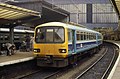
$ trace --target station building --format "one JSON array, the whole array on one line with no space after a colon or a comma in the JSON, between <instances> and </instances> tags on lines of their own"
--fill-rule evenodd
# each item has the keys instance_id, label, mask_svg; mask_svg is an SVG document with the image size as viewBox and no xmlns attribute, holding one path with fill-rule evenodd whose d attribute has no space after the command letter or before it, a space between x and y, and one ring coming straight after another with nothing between
<instances>
[{"instance_id":1,"label":"station building","mask_svg":"<svg viewBox=\"0 0 120 79\"><path fill-rule=\"evenodd\" d=\"M0 0L9 4L10 4L25 8L30 9L37 11L42 12L41 4L47 4L44 2L47 2L51 4L52 4L52 9L57 11L57 10L61 9L65 10L64 12L61 12L61 14L65 14L65 12L66 11L68 12L70 12L70 19L67 19L67 21L73 22L85 25L86 26L91 29L93 29L95 27L101 27L105 28L109 27L113 27L113 28L115 31L118 25L118 16L114 9L112 4L111 4L110 0ZM49 20L52 21L59 21L61 20L56 20L57 18L61 18L59 17L55 17L54 15L55 19L53 20ZM53 18L50 15L48 16L47 15L48 14L42 13L42 15L46 15L48 17L49 17ZM41 23L43 23L42 21L44 20L41 20ZM64 19L60 21L66 20ZM39 11L38 9L39 7ZM44 22L46 22L45 20ZM39 3L36 3L37 2ZM38 6L35 6L36 5Z\"/></svg>"},{"instance_id":2,"label":"station building","mask_svg":"<svg viewBox=\"0 0 120 79\"><path fill-rule=\"evenodd\" d=\"M73 22L74 22L87 26L87 28L94 29L95 27L95 30L101 32L105 37L103 38L107 39L111 40L111 39L115 40L119 40L118 23L118 16L110 0L45 0L51 3L52 4L56 5L57 7L54 8L61 8L69 12L70 12L70 21ZM106 30L104 29L109 29L110 28L113 30Z\"/></svg>"},{"instance_id":3,"label":"station building","mask_svg":"<svg viewBox=\"0 0 120 79\"><path fill-rule=\"evenodd\" d=\"M82 24L88 27L88 28L101 27L113 27L113 29L117 28L118 22L118 17L112 5L109 0L45 0L57 6L57 8L59 7L65 10L70 12L70 21Z\"/></svg>"}]
</instances>

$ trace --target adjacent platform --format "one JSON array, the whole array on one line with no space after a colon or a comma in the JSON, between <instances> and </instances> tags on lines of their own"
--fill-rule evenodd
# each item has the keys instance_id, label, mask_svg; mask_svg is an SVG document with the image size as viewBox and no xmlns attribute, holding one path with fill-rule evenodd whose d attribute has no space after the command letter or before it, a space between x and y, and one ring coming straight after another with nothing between
<instances>
[{"instance_id":1,"label":"adjacent platform","mask_svg":"<svg viewBox=\"0 0 120 79\"><path fill-rule=\"evenodd\" d=\"M120 54L119 53L119 57L118 55L118 57L116 62L112 70L107 79L120 79L120 55ZM120 41L108 41L106 42L111 42L117 45L117 47L118 45L120 49L120 46ZM120 50L119 51L119 52L120 53L120 52Z\"/></svg>"},{"instance_id":2,"label":"adjacent platform","mask_svg":"<svg viewBox=\"0 0 120 79\"><path fill-rule=\"evenodd\" d=\"M34 59L34 56L32 52L17 52L17 53L11 56L0 56L0 66L8 65L22 62L28 61Z\"/></svg>"}]
</instances>

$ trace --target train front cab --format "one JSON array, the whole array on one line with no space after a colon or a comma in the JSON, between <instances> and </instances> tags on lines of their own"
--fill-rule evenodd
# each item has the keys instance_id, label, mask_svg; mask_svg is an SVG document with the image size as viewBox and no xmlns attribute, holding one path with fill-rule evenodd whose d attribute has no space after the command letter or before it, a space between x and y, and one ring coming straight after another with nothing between
<instances>
[{"instance_id":1,"label":"train front cab","mask_svg":"<svg viewBox=\"0 0 120 79\"><path fill-rule=\"evenodd\" d=\"M67 35L67 29L63 27L59 26L54 27L50 26L52 27L40 27L36 28L35 37L34 52L34 53L37 57L37 64L38 66L49 67L64 67L68 65L68 58L67 60L68 52L68 42L65 40L68 40Z\"/></svg>"}]
</instances>

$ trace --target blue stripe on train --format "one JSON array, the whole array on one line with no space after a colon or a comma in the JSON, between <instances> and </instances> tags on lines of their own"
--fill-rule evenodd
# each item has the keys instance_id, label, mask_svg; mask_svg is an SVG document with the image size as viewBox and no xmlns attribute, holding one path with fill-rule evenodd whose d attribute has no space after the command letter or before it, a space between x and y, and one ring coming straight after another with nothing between
<instances>
[{"instance_id":1,"label":"blue stripe on train","mask_svg":"<svg viewBox=\"0 0 120 79\"><path fill-rule=\"evenodd\" d=\"M92 42L79 43L76 44L76 53L86 51L84 50L88 50L92 48L97 47L100 43L101 45L101 41L97 42L99 43L97 46L96 41ZM73 48L72 44L69 44L68 46L69 54L72 54L73 50Z\"/></svg>"},{"instance_id":2,"label":"blue stripe on train","mask_svg":"<svg viewBox=\"0 0 120 79\"><path fill-rule=\"evenodd\" d=\"M86 45L89 45L96 44L96 41L92 42L88 42L82 43L77 43L76 46L77 50L79 47L83 47L81 48L86 47ZM73 48L72 44L69 44L68 46L68 50L73 50Z\"/></svg>"},{"instance_id":3,"label":"blue stripe on train","mask_svg":"<svg viewBox=\"0 0 120 79\"><path fill-rule=\"evenodd\" d=\"M90 45L86 47L84 47L81 49L77 49L76 53L77 51L77 53L85 51L98 46L97 44L93 44L95 45Z\"/></svg>"}]
</instances>

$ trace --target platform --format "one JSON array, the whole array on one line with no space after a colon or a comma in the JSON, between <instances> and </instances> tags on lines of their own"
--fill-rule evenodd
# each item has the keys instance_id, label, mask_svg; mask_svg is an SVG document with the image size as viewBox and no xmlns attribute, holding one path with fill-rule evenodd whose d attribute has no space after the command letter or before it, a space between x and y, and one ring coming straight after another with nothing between
<instances>
[{"instance_id":1,"label":"platform","mask_svg":"<svg viewBox=\"0 0 120 79\"><path fill-rule=\"evenodd\" d=\"M0 67L6 65L8 65L22 62L28 61L34 59L34 56L32 52L17 52L16 54L9 56L4 56L0 55Z\"/></svg>"},{"instance_id":2,"label":"platform","mask_svg":"<svg viewBox=\"0 0 120 79\"><path fill-rule=\"evenodd\" d=\"M114 66L111 71L107 79L120 79L120 54L119 55L117 59L115 64L114 65ZM120 41L111 41L107 40L107 42L111 42L117 45L118 47L119 45L119 49L120 47ZM120 53L120 49L119 50L119 54Z\"/></svg>"}]
</instances>

